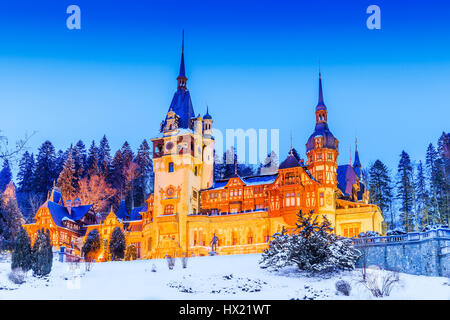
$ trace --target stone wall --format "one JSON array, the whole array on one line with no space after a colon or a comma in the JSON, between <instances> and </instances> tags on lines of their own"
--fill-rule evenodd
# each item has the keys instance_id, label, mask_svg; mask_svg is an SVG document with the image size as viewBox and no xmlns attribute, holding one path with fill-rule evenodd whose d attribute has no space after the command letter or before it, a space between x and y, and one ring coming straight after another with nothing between
<instances>
[{"instance_id":1,"label":"stone wall","mask_svg":"<svg viewBox=\"0 0 450 320\"><path fill-rule=\"evenodd\" d=\"M420 233L409 233L405 235L354 239L354 246L363 253L362 257L358 260L357 264L358 268L364 265L364 256L366 261L366 266L375 265L382 268L411 274L433 276L441 276L450 277L450 229L439 229Z\"/></svg>"}]
</instances>

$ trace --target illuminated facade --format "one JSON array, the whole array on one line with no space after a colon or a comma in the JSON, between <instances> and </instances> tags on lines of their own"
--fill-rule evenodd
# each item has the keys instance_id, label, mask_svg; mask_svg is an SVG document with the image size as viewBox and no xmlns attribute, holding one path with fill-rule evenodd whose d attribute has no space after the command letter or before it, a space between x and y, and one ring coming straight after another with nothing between
<instances>
[{"instance_id":1,"label":"illuminated facade","mask_svg":"<svg viewBox=\"0 0 450 320\"><path fill-rule=\"evenodd\" d=\"M368 203L369 195L362 181L361 165L357 149L353 165L337 166L338 141L330 131L327 121L328 112L323 99L322 80L319 72L319 101L315 109L316 119L315 130L306 143L307 162L295 157L292 150L274 174L246 177L241 177L236 174L226 180L214 181L214 138L212 134L213 120L208 110L203 117L195 115L187 84L183 48L177 88L168 111L160 127L160 132L153 140L154 193L149 196L144 207L134 208L131 213L127 213L123 202L116 213L111 210L107 216L102 218L92 213L89 206L84 206L85 216L81 215L80 209L68 211L62 199L55 199L55 189L51 198L37 211L35 224L25 225L31 234L41 227L54 226L50 233L58 232L53 245L66 245L70 243L60 237L61 232L68 234L69 239L85 237L92 229L97 229L105 245L115 227L120 227L126 233L127 245L134 244L138 250L138 258L161 258L167 255L176 256L207 255L211 249L210 242L214 234L218 236L217 254L258 253L265 249L272 235L284 226L289 229L294 227L298 210L308 211L313 210L320 217L326 215L338 235L350 237L366 231L382 231L382 216L378 207ZM98 259L105 259L106 249L98 253ZM72 230L69 225L75 227L80 230Z\"/></svg>"}]
</instances>

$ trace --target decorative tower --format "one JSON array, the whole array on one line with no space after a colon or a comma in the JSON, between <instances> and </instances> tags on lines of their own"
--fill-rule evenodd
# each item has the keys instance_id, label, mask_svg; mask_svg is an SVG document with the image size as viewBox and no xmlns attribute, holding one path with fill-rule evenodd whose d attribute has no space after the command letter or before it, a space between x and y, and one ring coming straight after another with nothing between
<instances>
[{"instance_id":1,"label":"decorative tower","mask_svg":"<svg viewBox=\"0 0 450 320\"><path fill-rule=\"evenodd\" d=\"M208 130L204 130L205 122L199 114L196 118L189 91L186 86L187 80L184 59L184 33L183 31L182 51L179 75L177 79L177 88L166 116L161 125L159 136L153 139L153 165L154 175L153 228L143 230L148 243L147 250L151 251L151 256L162 257L166 254L179 256L188 251L187 216L199 213L199 190L212 186L213 172L213 164L206 161L213 159L214 141Z\"/></svg>"},{"instance_id":2,"label":"decorative tower","mask_svg":"<svg viewBox=\"0 0 450 320\"><path fill-rule=\"evenodd\" d=\"M361 182L362 180L362 166L359 158L358 145L357 138L355 141L355 157L353 165L354 170L358 177Z\"/></svg>"},{"instance_id":3,"label":"decorative tower","mask_svg":"<svg viewBox=\"0 0 450 320\"><path fill-rule=\"evenodd\" d=\"M338 141L329 130L327 122L327 108L324 102L321 73L319 70L319 94L318 103L315 109L316 123L314 132L309 138L306 144L306 151L308 160L307 165L308 169L316 181L320 183L318 194L319 213L324 214L331 215L335 213L335 197L334 192L337 186L337 171ZM331 220L335 220L330 216Z\"/></svg>"}]
</instances>

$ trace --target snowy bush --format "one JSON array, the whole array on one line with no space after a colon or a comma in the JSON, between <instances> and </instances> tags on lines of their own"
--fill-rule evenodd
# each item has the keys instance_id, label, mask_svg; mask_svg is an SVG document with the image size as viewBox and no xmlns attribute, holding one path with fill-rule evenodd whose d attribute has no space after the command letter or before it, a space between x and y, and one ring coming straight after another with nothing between
<instances>
[{"instance_id":1,"label":"snowy bush","mask_svg":"<svg viewBox=\"0 0 450 320\"><path fill-rule=\"evenodd\" d=\"M328 273L340 270L353 270L356 262L361 253L353 247L350 239L339 237L331 233L332 231L331 224L324 215L321 225L317 221L317 216L313 218L313 210L304 215L301 210L297 215L298 219L295 230L290 235L284 227L281 233L277 233L272 236L273 240L269 244L269 248L264 251L260 264L262 268L269 268L278 270L289 265L296 265L301 270L313 273Z\"/></svg>"},{"instance_id":2,"label":"snowy bush","mask_svg":"<svg viewBox=\"0 0 450 320\"><path fill-rule=\"evenodd\" d=\"M447 229L450 227L446 224L435 224L431 225L428 225L423 228L422 231L423 232L434 230L443 229Z\"/></svg>"},{"instance_id":3,"label":"snowy bush","mask_svg":"<svg viewBox=\"0 0 450 320\"><path fill-rule=\"evenodd\" d=\"M25 282L26 272L25 272L20 268L14 268L8 275L8 279L15 284L21 284Z\"/></svg>"},{"instance_id":4,"label":"snowy bush","mask_svg":"<svg viewBox=\"0 0 450 320\"><path fill-rule=\"evenodd\" d=\"M171 270L173 270L175 263L175 258L174 258L170 256L166 255L167 265L168 263L168 268Z\"/></svg>"},{"instance_id":5,"label":"snowy bush","mask_svg":"<svg viewBox=\"0 0 450 320\"><path fill-rule=\"evenodd\" d=\"M368 231L366 232L362 232L357 236L360 238L377 237L381 236L380 235L378 232L374 231Z\"/></svg>"},{"instance_id":6,"label":"snowy bush","mask_svg":"<svg viewBox=\"0 0 450 320\"><path fill-rule=\"evenodd\" d=\"M32 248L32 265L33 275L39 277L44 276L50 273L52 267L53 259L53 255L51 243L50 238L50 234L48 228L45 233L43 229L38 231L36 240Z\"/></svg>"},{"instance_id":7,"label":"snowy bush","mask_svg":"<svg viewBox=\"0 0 450 320\"><path fill-rule=\"evenodd\" d=\"M389 296L393 287L399 282L399 273L395 271L388 271L383 269L375 268L368 268L366 274L361 276L360 282L371 292L373 296L379 298Z\"/></svg>"},{"instance_id":8,"label":"snowy bush","mask_svg":"<svg viewBox=\"0 0 450 320\"><path fill-rule=\"evenodd\" d=\"M400 228L396 228L392 230L388 230L386 234L388 236L399 235L403 235L407 234L404 229Z\"/></svg>"},{"instance_id":9,"label":"snowy bush","mask_svg":"<svg viewBox=\"0 0 450 320\"><path fill-rule=\"evenodd\" d=\"M157 272L156 265L154 264L152 264L151 272Z\"/></svg>"},{"instance_id":10,"label":"snowy bush","mask_svg":"<svg viewBox=\"0 0 450 320\"><path fill-rule=\"evenodd\" d=\"M337 292L346 296L349 296L351 291L351 287L350 283L344 280L340 280L336 282L335 285Z\"/></svg>"},{"instance_id":11,"label":"snowy bush","mask_svg":"<svg viewBox=\"0 0 450 320\"><path fill-rule=\"evenodd\" d=\"M30 239L25 229L21 228L16 238L14 245L14 250L12 254L12 258L11 269L13 270L19 268L25 271L31 270L32 265L31 246Z\"/></svg>"}]
</instances>

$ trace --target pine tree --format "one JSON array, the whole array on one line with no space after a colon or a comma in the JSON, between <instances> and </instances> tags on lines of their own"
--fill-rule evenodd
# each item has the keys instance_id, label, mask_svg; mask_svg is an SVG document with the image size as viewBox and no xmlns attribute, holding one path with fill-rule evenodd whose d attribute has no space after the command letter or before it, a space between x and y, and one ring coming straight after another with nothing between
<instances>
[{"instance_id":1,"label":"pine tree","mask_svg":"<svg viewBox=\"0 0 450 320\"><path fill-rule=\"evenodd\" d=\"M94 230L90 231L83 246L82 251L85 258L90 259L90 254L97 252L101 247L100 238L98 230L94 229Z\"/></svg>"},{"instance_id":2,"label":"pine tree","mask_svg":"<svg viewBox=\"0 0 450 320\"><path fill-rule=\"evenodd\" d=\"M74 175L76 179L77 182L87 174L86 169L87 165L86 163L87 161L86 148L82 140L79 140L75 146L72 150L72 154L74 163L75 174Z\"/></svg>"},{"instance_id":3,"label":"pine tree","mask_svg":"<svg viewBox=\"0 0 450 320\"><path fill-rule=\"evenodd\" d=\"M112 161L111 166L110 183L113 188L117 190L117 195L121 200L125 195L125 183L124 168L124 164L121 150L117 150Z\"/></svg>"},{"instance_id":4,"label":"pine tree","mask_svg":"<svg viewBox=\"0 0 450 320\"><path fill-rule=\"evenodd\" d=\"M55 149L50 141L45 141L39 149L38 154L36 158L35 181L35 189L36 193L40 195L41 199L45 199L49 191L52 187L54 182L57 178L55 164Z\"/></svg>"},{"instance_id":5,"label":"pine tree","mask_svg":"<svg viewBox=\"0 0 450 320\"><path fill-rule=\"evenodd\" d=\"M109 244L109 249L112 256L112 261L116 260L123 259L126 246L125 237L123 232L120 227L117 227L113 230Z\"/></svg>"},{"instance_id":6,"label":"pine tree","mask_svg":"<svg viewBox=\"0 0 450 320\"><path fill-rule=\"evenodd\" d=\"M89 150L86 163L87 171L87 175L95 175L99 173L99 169L98 162L99 162L98 157L98 149L95 144L95 141L93 140L89 149Z\"/></svg>"},{"instance_id":7,"label":"pine tree","mask_svg":"<svg viewBox=\"0 0 450 320\"><path fill-rule=\"evenodd\" d=\"M43 229L38 231L36 236L36 240L32 248L32 265L33 275L40 277L48 275L51 272L53 256L49 230L45 232Z\"/></svg>"},{"instance_id":8,"label":"pine tree","mask_svg":"<svg viewBox=\"0 0 450 320\"><path fill-rule=\"evenodd\" d=\"M440 203L441 221L442 224L449 224L450 220L450 133L443 132L441 136L438 141L438 151L440 159L440 167L442 179L442 185L441 189L442 191L442 195Z\"/></svg>"},{"instance_id":9,"label":"pine tree","mask_svg":"<svg viewBox=\"0 0 450 320\"><path fill-rule=\"evenodd\" d=\"M21 268L25 272L31 269L32 263L31 248L31 244L30 239L25 229L21 228L16 238L14 245L14 250L12 254L12 260L11 269L13 270L17 268Z\"/></svg>"},{"instance_id":10,"label":"pine tree","mask_svg":"<svg viewBox=\"0 0 450 320\"><path fill-rule=\"evenodd\" d=\"M387 220L388 213L390 213L390 217L389 228L392 229L394 228L394 213L391 209L393 200L393 192L392 182L390 177L389 170L386 165L379 160L376 160L370 167L368 174L370 197L370 202L377 205L380 209L382 213L385 220Z\"/></svg>"},{"instance_id":11,"label":"pine tree","mask_svg":"<svg viewBox=\"0 0 450 320\"><path fill-rule=\"evenodd\" d=\"M397 191L397 199L400 200L400 216L402 224L406 232L410 232L414 230L413 219L414 214L413 211L414 194L413 175L413 168L410 159L409 155L404 151L401 152L398 168Z\"/></svg>"},{"instance_id":12,"label":"pine tree","mask_svg":"<svg viewBox=\"0 0 450 320\"><path fill-rule=\"evenodd\" d=\"M72 157L72 152L69 151L66 161L57 181L57 184L60 189L64 199L69 200L67 199L72 199L77 191L75 187L79 183L76 183L75 169L75 165L74 161Z\"/></svg>"},{"instance_id":13,"label":"pine tree","mask_svg":"<svg viewBox=\"0 0 450 320\"><path fill-rule=\"evenodd\" d=\"M34 156L27 151L23 155L20 161L19 166L19 171L17 175L19 188L18 189L19 192L28 193L32 192L34 188L34 173L35 167Z\"/></svg>"},{"instance_id":14,"label":"pine tree","mask_svg":"<svg viewBox=\"0 0 450 320\"><path fill-rule=\"evenodd\" d=\"M58 150L57 155L56 153L55 168L55 175L58 176L61 172L62 171L67 158L67 152L61 151L63 150Z\"/></svg>"},{"instance_id":15,"label":"pine tree","mask_svg":"<svg viewBox=\"0 0 450 320\"><path fill-rule=\"evenodd\" d=\"M428 183L430 190L430 211L431 219L430 223L434 224L439 223L440 217L439 198L440 198L442 183L442 177L439 168L439 156L437 152L432 143L430 143L427 150L426 155L426 165L427 171Z\"/></svg>"},{"instance_id":16,"label":"pine tree","mask_svg":"<svg viewBox=\"0 0 450 320\"><path fill-rule=\"evenodd\" d=\"M426 225L430 224L429 207L429 199L426 180L423 165L421 160L417 165L416 186L415 184L417 203L417 215L418 223L422 228Z\"/></svg>"},{"instance_id":17,"label":"pine tree","mask_svg":"<svg viewBox=\"0 0 450 320\"><path fill-rule=\"evenodd\" d=\"M138 166L138 177L136 180L134 187L134 201L139 207L145 203L147 193L149 193L152 188L152 183L153 165L152 160L150 156L150 147L145 139L141 144L137 152L135 161Z\"/></svg>"},{"instance_id":18,"label":"pine tree","mask_svg":"<svg viewBox=\"0 0 450 320\"><path fill-rule=\"evenodd\" d=\"M100 144L98 150L98 166L101 174L106 177L109 177L110 173L111 160L111 156L110 154L111 150L107 139L104 135L100 142Z\"/></svg>"},{"instance_id":19,"label":"pine tree","mask_svg":"<svg viewBox=\"0 0 450 320\"><path fill-rule=\"evenodd\" d=\"M24 221L22 214L19 208L15 199L10 199L6 202L1 198L0 213L0 229L1 235L3 239L2 244L0 249L8 250L12 250L14 246L14 243Z\"/></svg>"},{"instance_id":20,"label":"pine tree","mask_svg":"<svg viewBox=\"0 0 450 320\"><path fill-rule=\"evenodd\" d=\"M0 172L0 192L3 192L8 184L12 179L12 174L10 166L8 159L5 158L3 162L3 166L1 171Z\"/></svg>"}]
</instances>

